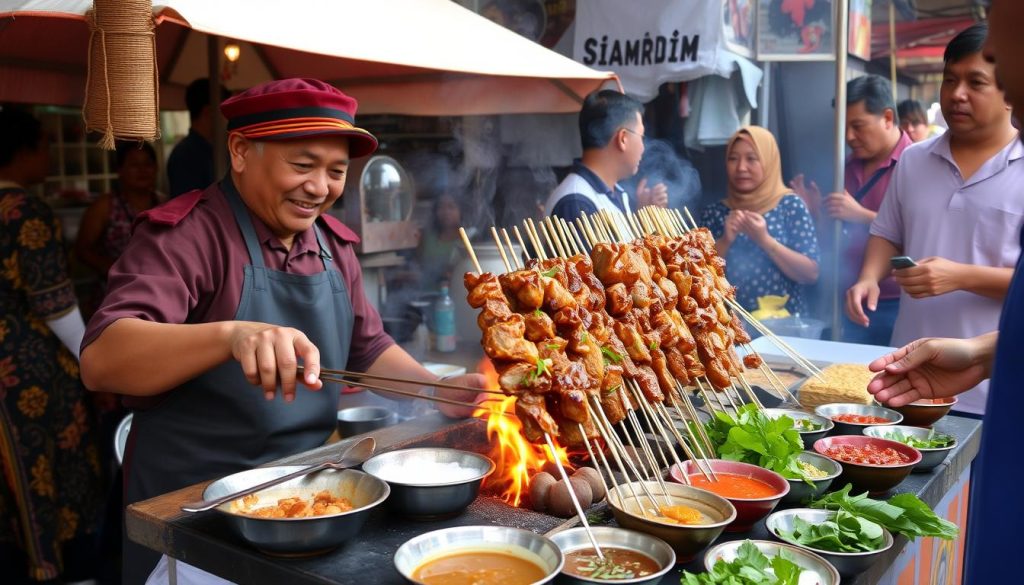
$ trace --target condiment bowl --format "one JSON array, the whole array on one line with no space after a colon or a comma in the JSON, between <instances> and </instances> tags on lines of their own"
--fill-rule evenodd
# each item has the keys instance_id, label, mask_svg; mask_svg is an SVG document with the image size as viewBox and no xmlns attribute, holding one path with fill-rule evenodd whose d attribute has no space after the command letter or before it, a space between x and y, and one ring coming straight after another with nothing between
<instances>
[{"instance_id":1,"label":"condiment bowl","mask_svg":"<svg viewBox=\"0 0 1024 585\"><path fill-rule=\"evenodd\" d=\"M959 400L955 397L935 399L924 399L899 407L886 407L903 414L902 424L906 425L925 427L933 424L948 414L953 407Z\"/></svg>"},{"instance_id":2,"label":"condiment bowl","mask_svg":"<svg viewBox=\"0 0 1024 585\"><path fill-rule=\"evenodd\" d=\"M802 569L800 583L814 583L818 585L838 585L840 581L840 575L836 568L824 558L805 549L788 544L763 540L735 540L717 544L706 553L704 563L706 570L710 572L719 559L730 562L736 559L739 547L745 542L751 542L759 549L761 553L769 557L777 556L782 550L786 551L788 556Z\"/></svg>"},{"instance_id":3,"label":"condiment bowl","mask_svg":"<svg viewBox=\"0 0 1024 585\"><path fill-rule=\"evenodd\" d=\"M789 532L793 530L795 519L800 518L812 524L819 524L826 521L835 519L836 511L805 508L798 508L775 512L766 519L766 527L773 536L787 543L820 556L828 561L844 576L854 576L866 570L874 564L879 556L893 546L894 540L892 534L882 526L883 544L880 549L868 552L834 552L811 547L789 540L781 535L780 531Z\"/></svg>"},{"instance_id":4,"label":"condiment bowl","mask_svg":"<svg viewBox=\"0 0 1024 585\"><path fill-rule=\"evenodd\" d=\"M378 406L360 406L343 409L337 412L337 424L340 435L344 438L366 433L398 423L398 413L389 408Z\"/></svg>"},{"instance_id":5,"label":"condiment bowl","mask_svg":"<svg viewBox=\"0 0 1024 585\"><path fill-rule=\"evenodd\" d=\"M452 554L478 552L495 552L513 555L532 562L545 571L545 578L534 583L547 583L559 575L565 559L558 546L548 538L524 529L496 526L461 526L432 531L412 538L401 545L394 555L394 564L399 573L411 583L420 583L413 578L413 573L424 563Z\"/></svg>"},{"instance_id":6,"label":"condiment bowl","mask_svg":"<svg viewBox=\"0 0 1024 585\"><path fill-rule=\"evenodd\" d=\"M662 484L653 481L620 484L609 491L608 501L616 521L621 527L657 537L669 544L675 553L679 562L687 562L713 542L736 517L736 509L728 500L707 491L676 483L669 482ZM707 524L671 524L654 520L649 510L665 504L666 492L661 489L663 484L671 505L684 505L695 509L711 521ZM648 498L648 493L656 499L654 506Z\"/></svg>"},{"instance_id":7,"label":"condiment bowl","mask_svg":"<svg viewBox=\"0 0 1024 585\"><path fill-rule=\"evenodd\" d=\"M858 435L862 434L863 429L871 426L901 424L903 417L899 412L884 407L852 403L832 403L819 406L815 409L815 414L833 420L834 426L831 435ZM864 416L872 416L885 419L885 422L871 423L858 423L838 421L831 417L846 414Z\"/></svg>"},{"instance_id":8,"label":"condiment bowl","mask_svg":"<svg viewBox=\"0 0 1024 585\"><path fill-rule=\"evenodd\" d=\"M812 451L805 451L797 456L798 460L811 465L828 474L823 478L809 478L813 485L809 485L801 479L786 478L790 485L790 491L781 500L782 505L802 504L820 496L829 488L835 478L842 474L843 468L839 462Z\"/></svg>"},{"instance_id":9,"label":"condiment bowl","mask_svg":"<svg viewBox=\"0 0 1024 585\"><path fill-rule=\"evenodd\" d=\"M913 447L921 453L921 460L913 469L914 473L928 472L942 463L957 445L957 441L954 436L952 443L946 447L932 448ZM903 425L887 425L865 429L864 434L871 437L893 440L889 435L897 431L903 435L921 439L928 439L932 429Z\"/></svg>"},{"instance_id":10,"label":"condiment bowl","mask_svg":"<svg viewBox=\"0 0 1024 585\"><path fill-rule=\"evenodd\" d=\"M326 470L294 479L255 494L261 504L273 505L280 499L299 496L310 501L316 493L326 490L336 497L345 498L354 506L352 510L338 514L305 518L261 518L241 513L235 502L228 502L215 509L226 517L232 529L243 539L264 553L282 556L302 556L319 554L331 550L358 534L372 509L385 500L391 491L386 483L368 474L358 471L348 469L340 471ZM244 471L214 481L203 491L203 499L208 500L227 495L238 491L299 470L306 466L275 466Z\"/></svg>"},{"instance_id":11,"label":"condiment bowl","mask_svg":"<svg viewBox=\"0 0 1024 585\"><path fill-rule=\"evenodd\" d=\"M629 579L615 579L615 583L627 585L653 584L659 582L663 576L675 566L676 556L671 546L659 538L640 532L613 527L591 527L591 532L601 548L617 548L639 552L653 559L661 569L650 575ZM563 531L551 536L551 540L557 545L565 556L582 549L592 550L593 546L585 528L579 527ZM596 579L572 574L566 571L570 561L567 559L558 582L573 585L587 585L595 583L609 583L607 579Z\"/></svg>"},{"instance_id":12,"label":"condiment bowl","mask_svg":"<svg viewBox=\"0 0 1024 585\"><path fill-rule=\"evenodd\" d=\"M804 449L811 449L815 441L825 436L834 428L835 424L830 418L797 410L776 408L766 408L763 412L771 418L777 418L781 416L788 416L796 422L803 420L809 421L822 426L819 430L800 430L799 426L795 427L803 442Z\"/></svg>"},{"instance_id":13,"label":"condiment bowl","mask_svg":"<svg viewBox=\"0 0 1024 585\"><path fill-rule=\"evenodd\" d=\"M387 482L391 489L388 507L395 512L413 519L435 519L451 517L459 514L475 500L479 493L483 479L493 472L495 465L488 457L474 453L455 449L427 447L397 450L379 454L366 461L362 466L365 472ZM423 473L431 466L449 466L454 464L469 470L463 477L452 479L440 474Z\"/></svg>"},{"instance_id":14,"label":"condiment bowl","mask_svg":"<svg viewBox=\"0 0 1024 585\"><path fill-rule=\"evenodd\" d=\"M826 451L832 446L847 445L858 447L873 445L879 448L891 447L898 452L910 457L910 461L904 464L886 466L837 460L842 464L843 472L834 482L841 486L847 483L853 484L854 492L868 491L872 494L879 494L888 491L904 480L921 460L921 452L900 442L859 435L826 437L817 441L814 446L815 451L827 457Z\"/></svg>"},{"instance_id":15,"label":"condiment bowl","mask_svg":"<svg viewBox=\"0 0 1024 585\"><path fill-rule=\"evenodd\" d=\"M752 478L768 484L775 492L772 496L757 498L741 498L723 495L737 510L737 518L727 526L726 532L741 532L747 530L773 510L790 490L790 483L779 474L752 464L718 459L700 460L700 467L692 460L683 461L682 473L675 464L670 470L670 475L675 482L685 483L684 476L702 475L702 469L707 470L709 466L714 473L725 473Z\"/></svg>"}]
</instances>

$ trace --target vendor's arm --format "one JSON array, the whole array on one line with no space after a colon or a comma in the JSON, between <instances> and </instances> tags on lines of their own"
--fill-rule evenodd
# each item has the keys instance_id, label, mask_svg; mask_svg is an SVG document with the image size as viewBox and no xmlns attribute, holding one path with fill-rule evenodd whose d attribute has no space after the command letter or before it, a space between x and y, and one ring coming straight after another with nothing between
<instances>
[{"instance_id":1,"label":"vendor's arm","mask_svg":"<svg viewBox=\"0 0 1024 585\"><path fill-rule=\"evenodd\" d=\"M890 261L892 257L900 254L900 249L892 242L882 237L871 235L868 241L860 275L857 282L846 291L846 313L851 320L865 327L869 325L869 319L864 310L865 305L869 311L876 311L880 291L879 282L887 276L891 270Z\"/></svg>"},{"instance_id":2,"label":"vendor's arm","mask_svg":"<svg viewBox=\"0 0 1024 585\"><path fill-rule=\"evenodd\" d=\"M95 270L101 277L105 278L115 259L106 254L101 243L104 232L108 228L110 208L113 197L109 194L104 194L89 206L83 215L80 225L75 245L75 253L80 260Z\"/></svg>"},{"instance_id":3,"label":"vendor's arm","mask_svg":"<svg viewBox=\"0 0 1024 585\"><path fill-rule=\"evenodd\" d=\"M893 275L897 283L913 298L927 298L961 290L999 300L1004 298L1009 288L1013 273L1013 267L994 267L960 263L938 257L930 257L918 260L918 266L894 271Z\"/></svg>"},{"instance_id":4,"label":"vendor's arm","mask_svg":"<svg viewBox=\"0 0 1024 585\"><path fill-rule=\"evenodd\" d=\"M319 389L319 353L305 335L294 329L244 321L228 321L194 324L176 324L158 323L135 318L122 318L111 324L83 350L81 375L84 383L91 390L139 396L154 395L168 391L231 359L238 360L249 382L262 387L268 399L273 397L279 381L286 401L292 400L296 389L296 370L297 360L307 366L303 383L311 389Z\"/></svg>"},{"instance_id":5,"label":"vendor's arm","mask_svg":"<svg viewBox=\"0 0 1024 585\"><path fill-rule=\"evenodd\" d=\"M935 338L919 339L870 363L868 368L879 373L868 385L868 390L879 402L899 407L917 400L950 397L970 389L990 376L996 348L998 333L994 331L971 339L955 339Z\"/></svg>"},{"instance_id":6,"label":"vendor's arm","mask_svg":"<svg viewBox=\"0 0 1024 585\"><path fill-rule=\"evenodd\" d=\"M439 379L397 345L392 345L382 353L366 371L370 374L416 380L433 381ZM433 392L435 396L472 404L480 397L478 392L438 388ZM486 381L483 375L472 373L447 378L445 383L483 389ZM453 405L437 402L436 405L439 411L452 418L465 418L472 414L473 408ZM368 382L419 394L429 394L432 390L430 386L403 384L367 380ZM395 400L404 400L406 396L377 392L382 395Z\"/></svg>"}]
</instances>

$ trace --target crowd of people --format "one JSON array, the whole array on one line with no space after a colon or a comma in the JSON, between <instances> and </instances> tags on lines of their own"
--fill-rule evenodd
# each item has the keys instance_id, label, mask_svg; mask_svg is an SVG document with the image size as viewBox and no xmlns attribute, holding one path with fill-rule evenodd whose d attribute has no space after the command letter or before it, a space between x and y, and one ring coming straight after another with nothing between
<instances>
[{"instance_id":1,"label":"crowd of people","mask_svg":"<svg viewBox=\"0 0 1024 585\"><path fill-rule=\"evenodd\" d=\"M378 140L355 124L356 101L324 82L291 79L264 84L224 100L220 108L228 121L229 174L214 178L208 81L188 87L191 130L168 159L169 199L157 190L159 159L149 144L119 143L116 154L117 188L93 201L83 218L73 253L99 275L98 302L82 313L72 285L59 221L31 189L47 177L49 145L41 123L20 109L0 109L0 298L5 307L0 326L0 443L5 479L0 490L0 567L15 567L13 582L72 582L98 576L95 547L122 538L120 517L104 522L104 508L131 503L320 445L334 429L338 398L316 376L321 364L432 381L433 376L384 333L380 317L365 295L351 230L324 212L340 197L349 160L373 153ZM1015 193L1024 183L1024 146L1012 119L1013 107L1024 108L1024 77L1006 66L1024 47L1012 24L1024 22L1024 10L1007 0L995 3L1006 20L970 26L946 47L940 105L949 131L932 137L926 114L917 102L894 103L888 80L871 74L847 83L846 140L850 150L843 191L825 194L800 175L786 183L777 138L766 128L746 125L725 145L726 194L700 211L700 223L711 230L741 304L752 311L766 295L784 296L791 313L809 313L808 290L821 274L820 234L837 220L843 225L841 277L845 298L843 341L901 348L870 365L879 375L868 389L881 401L899 405L921 398L960 395L957 411L985 420L986 435L976 468L971 522L986 529L969 531L968 582L996 582L997 560L1012 539L996 542L990 532L1001 523L1001 486L990 475L1011 445L999 442L1021 400L1011 385L1020 367L1010 354L1024 326L1019 270L1024 200ZM543 205L543 212L572 221L582 214L671 204L695 174L683 170L674 184L644 166L644 105L619 91L603 90L586 97L579 118L583 154ZM458 196L438 194L416 260L424 269L423 288L449 275L462 214ZM128 407L135 415L124 471L124 503L105 492L119 470L108 461L111 426ZM144 583L161 560L156 553L125 541L125 583ZM473 401L466 392L411 388ZM471 373L456 382L482 388L483 378ZM465 409L445 408L446 415L465 416ZM634 197L620 185L635 180Z\"/></svg>"}]
</instances>

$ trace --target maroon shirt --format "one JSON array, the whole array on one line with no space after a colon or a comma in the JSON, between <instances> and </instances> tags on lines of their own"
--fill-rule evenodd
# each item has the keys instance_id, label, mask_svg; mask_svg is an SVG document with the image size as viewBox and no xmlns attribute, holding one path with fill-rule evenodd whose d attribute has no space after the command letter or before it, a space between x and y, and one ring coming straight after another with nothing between
<instances>
[{"instance_id":1,"label":"maroon shirt","mask_svg":"<svg viewBox=\"0 0 1024 585\"><path fill-rule=\"evenodd\" d=\"M127 249L108 272L108 292L101 306L89 322L82 345L83 350L111 324L120 318L137 318L154 322L180 324L233 320L240 301L244 278L243 269L251 261L229 203L217 183L202 191L193 191L140 214ZM352 246L359 238L335 217L324 215L317 221L333 257L334 267L342 274L352 303L354 318L351 347L347 364L323 364L364 372L394 342L384 331L380 316L365 297L360 266ZM286 249L265 224L249 211L267 268L302 275L316 274L324 270L313 229L296 235L291 250Z\"/></svg>"},{"instance_id":2,"label":"maroon shirt","mask_svg":"<svg viewBox=\"0 0 1024 585\"><path fill-rule=\"evenodd\" d=\"M867 209L876 212L880 209L893 174L893 169L905 149L913 144L908 134L901 131L900 139L890 154L887 162L877 170L889 169L885 173L860 200L860 204ZM850 271L844 290L856 282L862 268L866 246L869 236L869 224L847 224L848 239L843 258ZM865 161L851 157L846 163L844 187L854 197L873 176L866 173ZM892 277L887 277L880 284L880 299L899 299L901 289Z\"/></svg>"}]
</instances>

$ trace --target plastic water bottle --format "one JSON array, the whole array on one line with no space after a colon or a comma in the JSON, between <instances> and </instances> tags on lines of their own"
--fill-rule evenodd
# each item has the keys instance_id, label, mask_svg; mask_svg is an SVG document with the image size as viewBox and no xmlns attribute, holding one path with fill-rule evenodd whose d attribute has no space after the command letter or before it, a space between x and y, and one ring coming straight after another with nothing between
<instances>
[{"instance_id":1,"label":"plastic water bottle","mask_svg":"<svg viewBox=\"0 0 1024 585\"><path fill-rule=\"evenodd\" d=\"M447 285L443 285L441 289L441 293L434 306L435 349L440 352L453 352L456 348L454 305L449 295L449 290Z\"/></svg>"}]
</instances>

